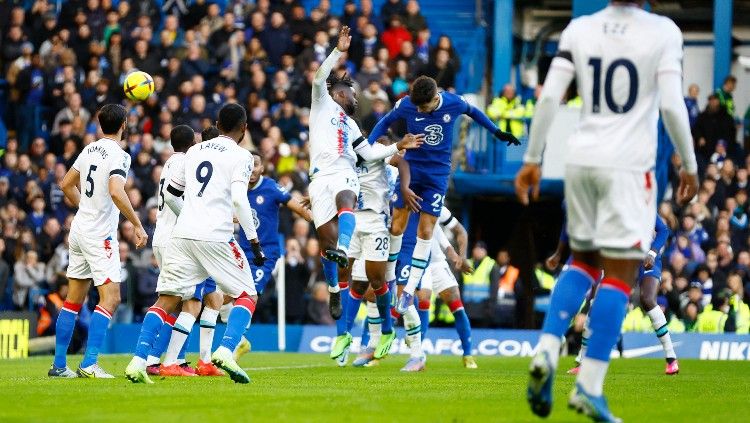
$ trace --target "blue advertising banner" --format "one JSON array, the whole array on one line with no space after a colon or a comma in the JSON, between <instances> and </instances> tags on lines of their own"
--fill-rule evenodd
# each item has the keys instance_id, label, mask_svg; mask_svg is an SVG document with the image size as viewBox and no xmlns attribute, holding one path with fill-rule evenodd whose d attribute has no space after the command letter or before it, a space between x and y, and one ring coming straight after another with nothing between
<instances>
[{"instance_id":1,"label":"blue advertising banner","mask_svg":"<svg viewBox=\"0 0 750 423\"><path fill-rule=\"evenodd\" d=\"M673 344L678 357L706 360L750 360L750 336L729 334L712 335L692 333L672 334ZM534 354L539 332L523 330L502 330L474 329L472 333L473 350L472 354L478 356L529 357ZM287 352L329 353L335 336L335 326L298 325L288 325L286 334ZM623 338L623 357L628 358L646 357L651 358L663 358L662 346L654 333L624 333ZM462 355L462 350L459 338L453 328L430 328L422 346L426 354ZM136 324L117 324L112 326L107 339L107 345L103 352L110 353L132 353L141 327ZM256 324L251 326L248 336L254 351L278 351L277 339L278 335L277 326L272 324ZM404 342L402 328L398 328L400 340L394 344L391 354L409 354L409 349ZM197 353L199 341L197 325L189 339L188 351ZM225 327L218 324L214 341L214 347L218 346ZM351 350L356 353L359 349L361 337L355 336ZM619 356L618 351L613 351L613 356Z\"/></svg>"}]
</instances>

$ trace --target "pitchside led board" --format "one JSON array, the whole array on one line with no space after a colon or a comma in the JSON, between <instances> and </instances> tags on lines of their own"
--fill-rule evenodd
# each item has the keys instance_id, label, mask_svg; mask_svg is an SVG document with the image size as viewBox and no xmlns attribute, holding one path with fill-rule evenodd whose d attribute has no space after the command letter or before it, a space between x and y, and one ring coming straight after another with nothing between
<instances>
[{"instance_id":1,"label":"pitchside led board","mask_svg":"<svg viewBox=\"0 0 750 423\"><path fill-rule=\"evenodd\" d=\"M36 322L36 315L28 312L0 312L0 359L11 359L24 358L28 357L29 351L29 340L31 335L35 334Z\"/></svg>"}]
</instances>

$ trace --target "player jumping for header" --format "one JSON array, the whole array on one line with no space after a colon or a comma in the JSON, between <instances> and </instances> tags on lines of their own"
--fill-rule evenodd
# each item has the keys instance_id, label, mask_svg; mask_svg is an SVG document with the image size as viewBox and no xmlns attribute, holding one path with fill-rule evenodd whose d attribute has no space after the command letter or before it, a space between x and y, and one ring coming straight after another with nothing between
<instances>
[{"instance_id":1,"label":"player jumping for header","mask_svg":"<svg viewBox=\"0 0 750 423\"><path fill-rule=\"evenodd\" d=\"M451 167L452 135L455 122L460 115L466 114L492 133L497 139L507 142L509 146L521 144L512 134L504 132L497 128L487 116L475 107L470 105L461 97L448 92L438 92L436 80L421 75L412 84L409 95L398 101L393 109L380 120L373 129L370 137L375 140L385 135L390 125L399 119L405 119L408 132L425 135L425 145L420 149L406 152L405 158L411 167L410 198L406 198L397 191L397 198L394 203L389 254L386 277L388 281L395 280L395 269L410 211L407 205L416 203L415 208L421 209L416 243L411 261L409 279L397 304L397 311L403 314L413 302L415 291L427 266L435 223L442 209Z\"/></svg>"},{"instance_id":2,"label":"player jumping for header","mask_svg":"<svg viewBox=\"0 0 750 423\"><path fill-rule=\"evenodd\" d=\"M372 161L388 157L403 149L419 148L425 135L414 136L409 134L396 144L388 146L368 142L351 116L356 112L357 103L351 81L348 77L341 78L329 73L351 45L350 27L343 26L340 31L337 46L323 62L315 75L312 90L312 102L310 116L310 146L311 158L309 191L313 218L323 253L322 261L324 274L329 286L330 298L329 306L332 317L337 320L342 314L342 308L337 266L345 268L348 264L348 250L355 227L355 218L353 212L359 192L359 183L355 168L358 154L364 161Z\"/></svg>"}]
</instances>

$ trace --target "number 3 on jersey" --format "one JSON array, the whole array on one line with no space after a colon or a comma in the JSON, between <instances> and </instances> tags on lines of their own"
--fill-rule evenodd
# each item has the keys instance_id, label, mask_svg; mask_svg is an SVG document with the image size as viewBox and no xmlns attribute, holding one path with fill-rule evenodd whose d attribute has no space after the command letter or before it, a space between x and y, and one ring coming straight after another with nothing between
<instances>
[{"instance_id":1,"label":"number 3 on jersey","mask_svg":"<svg viewBox=\"0 0 750 423\"><path fill-rule=\"evenodd\" d=\"M608 67L605 74L604 86L603 86L606 105L613 113L620 114L627 113L634 105L637 99L639 79L637 70L632 61L624 58L620 58L612 62ZM602 59L598 57L591 57L588 63L593 69L592 106L592 113L600 113L601 94L602 82L601 84ZM613 84L614 74L619 67L623 67L628 75L629 84L627 100L622 105L615 102L613 91Z\"/></svg>"},{"instance_id":2,"label":"number 3 on jersey","mask_svg":"<svg viewBox=\"0 0 750 423\"><path fill-rule=\"evenodd\" d=\"M213 167L210 161L204 161L199 164L196 170L196 177L197 181L203 185L197 194L198 197L202 197L204 191L206 187L212 176L213 171Z\"/></svg>"}]
</instances>

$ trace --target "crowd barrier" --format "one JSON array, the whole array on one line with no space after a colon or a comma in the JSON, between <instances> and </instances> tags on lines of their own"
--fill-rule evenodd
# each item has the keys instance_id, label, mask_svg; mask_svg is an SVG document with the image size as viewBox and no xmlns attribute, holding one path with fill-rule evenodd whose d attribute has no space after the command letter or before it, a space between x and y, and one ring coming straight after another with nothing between
<instances>
[{"instance_id":1,"label":"crowd barrier","mask_svg":"<svg viewBox=\"0 0 750 423\"><path fill-rule=\"evenodd\" d=\"M706 360L750 360L750 335L685 333L672 335L673 343L678 357ZM473 356L532 357L539 331L475 329L472 333ZM36 317L31 313L0 313L0 358L23 358L29 355L29 344L35 333ZM335 326L287 325L285 350L289 352L314 353L329 353L335 334ZM645 357L654 358L663 357L661 345L653 333L624 333L622 357L629 358ZM431 328L422 346L427 354L461 355L462 351L459 338L453 328ZM110 329L103 353L132 353L140 330L140 324L115 324ZM253 324L248 334L254 351L279 351L278 340L278 326L274 324ZM189 340L188 352L198 352L199 327L195 326ZM394 345L392 353L408 353L408 348L402 339ZM216 347L225 329L223 325L217 325L215 343ZM354 336L353 350L357 352L360 342L360 336ZM615 350L612 355L620 355Z\"/></svg>"}]
</instances>

